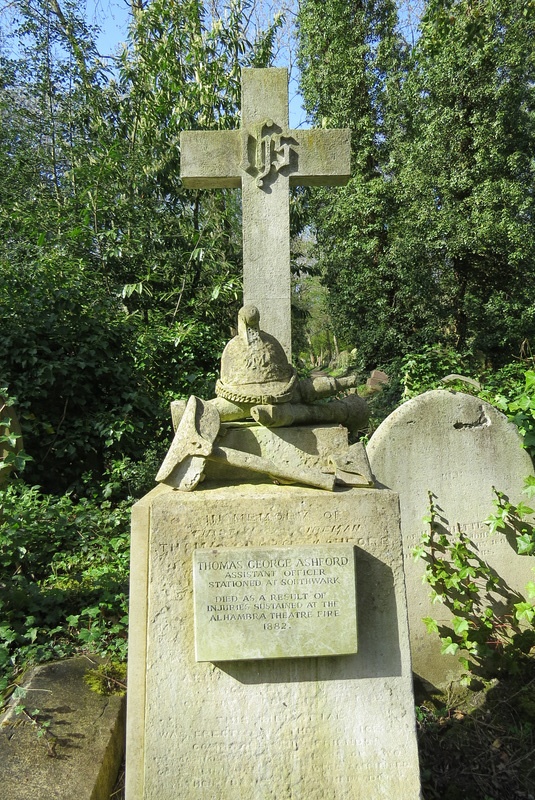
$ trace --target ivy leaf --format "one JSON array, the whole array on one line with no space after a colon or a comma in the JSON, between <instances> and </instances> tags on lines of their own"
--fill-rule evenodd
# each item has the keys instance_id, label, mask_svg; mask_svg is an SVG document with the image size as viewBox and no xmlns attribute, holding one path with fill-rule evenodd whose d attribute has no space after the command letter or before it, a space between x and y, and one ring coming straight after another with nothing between
<instances>
[{"instance_id":1,"label":"ivy leaf","mask_svg":"<svg viewBox=\"0 0 535 800\"><path fill-rule=\"evenodd\" d=\"M517 537L517 549L519 554L525 554L529 555L535 551L535 543L532 536L528 533L522 535Z\"/></svg>"},{"instance_id":2,"label":"ivy leaf","mask_svg":"<svg viewBox=\"0 0 535 800\"><path fill-rule=\"evenodd\" d=\"M453 616L453 623L454 631L456 635L460 635L469 629L469 624L466 618L459 617Z\"/></svg>"},{"instance_id":3,"label":"ivy leaf","mask_svg":"<svg viewBox=\"0 0 535 800\"><path fill-rule=\"evenodd\" d=\"M422 546L417 546L413 548L412 547L411 554L414 561L417 561L425 556L425 548Z\"/></svg>"},{"instance_id":4,"label":"ivy leaf","mask_svg":"<svg viewBox=\"0 0 535 800\"><path fill-rule=\"evenodd\" d=\"M527 597L530 598L535 598L535 584L532 580L526 585L526 589Z\"/></svg>"},{"instance_id":5,"label":"ivy leaf","mask_svg":"<svg viewBox=\"0 0 535 800\"><path fill-rule=\"evenodd\" d=\"M535 476L529 476L524 479L525 488L521 491L528 496L528 498L532 498L535 494Z\"/></svg>"},{"instance_id":6,"label":"ivy leaf","mask_svg":"<svg viewBox=\"0 0 535 800\"><path fill-rule=\"evenodd\" d=\"M472 578L476 576L476 572L475 568L470 565L466 565L459 570L459 576L462 581L469 577Z\"/></svg>"},{"instance_id":7,"label":"ivy leaf","mask_svg":"<svg viewBox=\"0 0 535 800\"><path fill-rule=\"evenodd\" d=\"M14 641L18 637L14 630L6 626L2 626L0 629L0 639L9 644Z\"/></svg>"},{"instance_id":8,"label":"ivy leaf","mask_svg":"<svg viewBox=\"0 0 535 800\"><path fill-rule=\"evenodd\" d=\"M527 602L522 602L514 605L515 609L516 609L515 614L516 619L519 620L525 619L531 623L535 615L535 607Z\"/></svg>"},{"instance_id":9,"label":"ivy leaf","mask_svg":"<svg viewBox=\"0 0 535 800\"><path fill-rule=\"evenodd\" d=\"M444 580L445 584L448 589L452 588L458 589L461 579L459 573L454 573Z\"/></svg>"},{"instance_id":10,"label":"ivy leaf","mask_svg":"<svg viewBox=\"0 0 535 800\"><path fill-rule=\"evenodd\" d=\"M428 633L438 633L438 625L436 621L432 618L428 616L422 619L422 620L426 626Z\"/></svg>"},{"instance_id":11,"label":"ivy leaf","mask_svg":"<svg viewBox=\"0 0 535 800\"><path fill-rule=\"evenodd\" d=\"M449 654L454 655L457 651L459 649L459 645L457 643L453 642L451 637L443 637L442 640L443 644L441 648L441 654Z\"/></svg>"},{"instance_id":12,"label":"ivy leaf","mask_svg":"<svg viewBox=\"0 0 535 800\"><path fill-rule=\"evenodd\" d=\"M489 517L482 522L487 525L488 525L490 530L489 533L494 534L498 529L505 530L505 524L502 518L495 515L489 515Z\"/></svg>"},{"instance_id":13,"label":"ivy leaf","mask_svg":"<svg viewBox=\"0 0 535 800\"><path fill-rule=\"evenodd\" d=\"M535 371L531 370L527 370L525 373L525 390L526 392L534 387L535 387Z\"/></svg>"},{"instance_id":14,"label":"ivy leaf","mask_svg":"<svg viewBox=\"0 0 535 800\"><path fill-rule=\"evenodd\" d=\"M36 641L35 640L38 634L38 629L37 627L33 627L29 629L25 635L25 637L29 639L32 643Z\"/></svg>"}]
</instances>

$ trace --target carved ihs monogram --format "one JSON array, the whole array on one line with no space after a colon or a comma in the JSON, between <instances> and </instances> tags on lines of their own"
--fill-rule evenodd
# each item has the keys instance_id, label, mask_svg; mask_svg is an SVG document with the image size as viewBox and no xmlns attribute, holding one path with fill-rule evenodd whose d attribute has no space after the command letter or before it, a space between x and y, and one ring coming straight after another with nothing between
<instances>
[{"instance_id":1,"label":"carved ihs monogram","mask_svg":"<svg viewBox=\"0 0 535 800\"><path fill-rule=\"evenodd\" d=\"M241 168L255 177L256 186L261 188L272 169L277 173L284 167L291 167L291 155L297 155L298 143L291 135L289 130L284 131L271 119L267 118L260 122L249 124L246 129L242 129L242 155Z\"/></svg>"}]
</instances>

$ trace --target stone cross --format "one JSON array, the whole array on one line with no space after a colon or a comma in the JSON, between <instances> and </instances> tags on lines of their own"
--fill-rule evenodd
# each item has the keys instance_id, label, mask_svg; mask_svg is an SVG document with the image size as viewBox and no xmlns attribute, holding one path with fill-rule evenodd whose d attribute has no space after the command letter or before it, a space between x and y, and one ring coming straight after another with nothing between
<instances>
[{"instance_id":1,"label":"stone cross","mask_svg":"<svg viewBox=\"0 0 535 800\"><path fill-rule=\"evenodd\" d=\"M291 285L290 254L289 188L298 185L342 185L350 178L350 130L290 130L288 112L288 78L286 69L242 69L242 92L241 129L229 131L184 131L181 135L181 175L184 186L191 188L242 188L243 261L244 265L244 304L253 304L259 307L261 328L276 337L291 357L291 325L290 302Z\"/></svg>"}]
</instances>

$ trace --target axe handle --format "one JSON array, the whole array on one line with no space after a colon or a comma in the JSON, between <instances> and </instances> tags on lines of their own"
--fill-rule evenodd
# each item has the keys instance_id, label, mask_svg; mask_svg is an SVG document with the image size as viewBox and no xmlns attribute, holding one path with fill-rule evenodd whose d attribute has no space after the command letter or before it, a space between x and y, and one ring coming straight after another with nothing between
<instances>
[{"instance_id":1,"label":"axe handle","mask_svg":"<svg viewBox=\"0 0 535 800\"><path fill-rule=\"evenodd\" d=\"M301 483L332 491L334 490L335 476L331 474L322 473L316 470L287 467L280 467L269 460L259 456L230 448L217 446L214 445L209 458L218 461L223 461L233 466L268 474L274 478L289 482Z\"/></svg>"}]
</instances>

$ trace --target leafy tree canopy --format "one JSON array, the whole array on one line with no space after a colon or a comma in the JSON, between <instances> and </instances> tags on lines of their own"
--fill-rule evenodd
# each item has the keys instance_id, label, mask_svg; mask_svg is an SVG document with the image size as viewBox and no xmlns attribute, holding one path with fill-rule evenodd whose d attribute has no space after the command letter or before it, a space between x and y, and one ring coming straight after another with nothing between
<instances>
[{"instance_id":1,"label":"leafy tree canopy","mask_svg":"<svg viewBox=\"0 0 535 800\"><path fill-rule=\"evenodd\" d=\"M334 326L350 345L359 347L362 366L367 368L436 342L481 352L497 364L518 352L522 341L535 333L531 299L534 295L533 206L533 13L530 7L507 0L473 3L469 0L429 0L417 43L410 51L399 36L395 8L388 2L321 3L305 0L300 11L302 86L310 115L319 125L329 112L329 124L350 125L353 131L353 178L346 189L323 193L312 214L317 233L319 265L330 294Z\"/></svg>"},{"instance_id":2,"label":"leafy tree canopy","mask_svg":"<svg viewBox=\"0 0 535 800\"><path fill-rule=\"evenodd\" d=\"M129 38L113 72L104 67L94 45L94 31L85 24L74 3L43 0L19 0L11 30L3 38L0 66L0 181L3 199L0 221L1 382L19 401L27 451L36 455L30 480L64 489L90 467L99 474L114 457L136 453L169 430L167 402L175 394L210 393L220 352L236 316L241 294L241 235L239 199L234 192L186 191L180 181L179 133L183 128L235 128L240 106L240 70L243 65L267 65L276 24L249 42L245 30L247 0L232 2L224 10L226 22L208 13L201 1L135 3Z\"/></svg>"}]
</instances>

